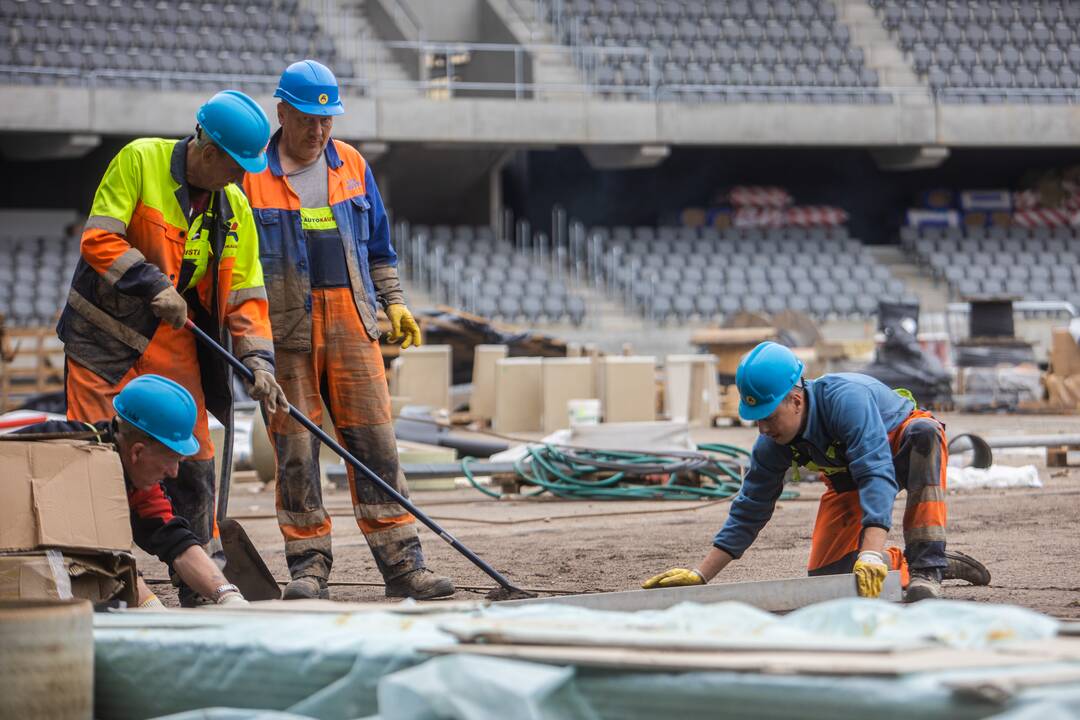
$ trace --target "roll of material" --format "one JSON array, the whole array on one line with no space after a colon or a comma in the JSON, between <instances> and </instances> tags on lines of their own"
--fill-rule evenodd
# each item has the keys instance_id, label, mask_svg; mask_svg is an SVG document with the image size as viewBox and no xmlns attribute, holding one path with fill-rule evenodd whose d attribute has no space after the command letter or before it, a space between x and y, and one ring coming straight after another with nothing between
<instances>
[{"instance_id":1,"label":"roll of material","mask_svg":"<svg viewBox=\"0 0 1080 720\"><path fill-rule=\"evenodd\" d=\"M38 720L89 720L93 715L93 658L92 605L87 600L20 600L16 601L0 601L0 718L34 718Z\"/></svg>"}]
</instances>

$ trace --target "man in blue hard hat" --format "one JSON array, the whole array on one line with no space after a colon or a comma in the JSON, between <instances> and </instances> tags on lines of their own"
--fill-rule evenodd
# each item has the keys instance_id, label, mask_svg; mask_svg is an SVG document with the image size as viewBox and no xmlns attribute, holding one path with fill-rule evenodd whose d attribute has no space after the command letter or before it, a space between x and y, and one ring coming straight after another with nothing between
<instances>
[{"instance_id":1,"label":"man in blue hard hat","mask_svg":"<svg viewBox=\"0 0 1080 720\"><path fill-rule=\"evenodd\" d=\"M280 128L269 142L267 171L247 174L243 185L257 217L262 262L269 294L278 379L290 402L315 422L321 423L323 402L329 410L342 445L402 494L408 493L398 458L376 316L378 304L383 305L392 325L391 341L403 338L402 348L421 344L420 328L407 308L397 270L397 257L390 241L390 224L370 167L354 147L331 137L334 117L343 113L337 80L329 68L311 59L291 64L282 75L275 95ZM331 520L322 502L317 440L292 418L281 416L268 422L277 461L277 509L292 581L285 588L284 599L328 598L327 580L332 566ZM413 516L366 480L357 481L351 466L348 473L355 515L384 580L386 596L425 599L449 596L455 591L452 581L427 570Z\"/></svg>"},{"instance_id":2,"label":"man in blue hard hat","mask_svg":"<svg viewBox=\"0 0 1080 720\"><path fill-rule=\"evenodd\" d=\"M918 409L909 392L892 390L874 378L856 373L829 374L813 380L803 378L804 365L788 347L765 341L744 357L737 368L736 383L740 396L739 416L757 424L760 434L752 450L750 465L724 526L714 537L713 547L696 569L676 568L646 580L644 588L705 584L748 549L770 518L782 490L787 470L801 465L819 473L827 489L821 499L813 534L808 568L810 576L854 572L860 596L879 597L888 570L900 570L907 602L941 597L941 579L963 579L976 584L989 584L989 571L974 559L945 549L947 447L944 426L928 412ZM886 547L895 498L901 489L908 491L903 521L905 548Z\"/></svg>"},{"instance_id":3,"label":"man in blue hard hat","mask_svg":"<svg viewBox=\"0 0 1080 720\"><path fill-rule=\"evenodd\" d=\"M153 372L182 384L194 398L198 410L195 434L200 446L193 455L184 459L176 476L165 481L177 510L212 554L224 561L212 510L214 503L214 448L209 436L207 410L223 421L231 417L231 395L225 362L197 345L194 336L183 326L189 318L220 342L228 331L234 352L256 375L250 394L273 412L284 403L284 394L276 382L268 309L252 211L238 183L245 171L265 168L269 121L256 102L242 93L228 90L216 94L198 109L194 134L181 140L146 138L131 141L111 161L98 188L81 239L81 256L57 330L64 344L67 414L72 421L99 422L112 418L112 399L133 379ZM190 605L198 600L182 585L181 600Z\"/></svg>"},{"instance_id":4,"label":"man in blue hard hat","mask_svg":"<svg viewBox=\"0 0 1080 720\"><path fill-rule=\"evenodd\" d=\"M182 460L197 453L200 444L193 434L197 417L196 403L189 392L177 383L149 373L133 379L111 400L115 413L110 419L92 423L77 421L50 421L22 428L16 433L92 433L96 442L113 445L120 458L124 473L134 540L139 547L168 565L183 582L205 599L220 604L247 604L237 587L227 581L218 566L208 555L184 518L176 514L172 503L162 484L164 480L177 478ZM139 577L139 607L164 607Z\"/></svg>"}]
</instances>

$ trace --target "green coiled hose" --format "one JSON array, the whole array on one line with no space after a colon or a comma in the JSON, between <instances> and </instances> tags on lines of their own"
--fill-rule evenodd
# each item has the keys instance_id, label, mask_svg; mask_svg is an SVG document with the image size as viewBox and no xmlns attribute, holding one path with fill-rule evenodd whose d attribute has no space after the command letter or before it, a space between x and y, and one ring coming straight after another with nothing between
<instances>
[{"instance_id":1,"label":"green coiled hose","mask_svg":"<svg viewBox=\"0 0 1080 720\"><path fill-rule=\"evenodd\" d=\"M613 500L717 500L731 498L739 492L742 481L738 460L749 458L749 451L733 445L712 443L700 445L698 452L678 452L656 454L609 450L590 450L545 444L528 446L526 457L515 462L515 469L521 480L537 488L522 495L533 496L549 493L562 499ZM476 458L465 457L462 461L463 474L472 486L485 495L497 499L505 497L502 493L479 486L468 464ZM698 485L679 484L680 473L694 472L711 482ZM660 484L642 484L643 478L667 475L666 481ZM796 491L784 491L780 498L789 499L799 496Z\"/></svg>"}]
</instances>

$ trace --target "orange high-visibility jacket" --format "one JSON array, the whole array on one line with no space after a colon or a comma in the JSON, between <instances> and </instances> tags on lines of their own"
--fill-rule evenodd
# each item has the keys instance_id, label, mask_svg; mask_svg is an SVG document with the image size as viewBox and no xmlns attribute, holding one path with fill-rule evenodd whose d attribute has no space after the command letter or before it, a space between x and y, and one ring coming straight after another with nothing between
<instances>
[{"instance_id":1,"label":"orange high-visibility jacket","mask_svg":"<svg viewBox=\"0 0 1080 720\"><path fill-rule=\"evenodd\" d=\"M240 188L234 184L212 194L205 212L192 215L186 178L186 155L190 137L179 141L154 138L137 139L124 147L110 163L98 188L81 241L81 258L74 275L67 302L57 328L67 355L112 383L117 383L149 346L160 322L149 306L154 296L172 284L185 296L195 322L219 339L225 326L231 331L234 353L250 366L273 370L273 350L266 294L258 254L258 238L250 206ZM209 388L204 367L204 389L228 394L228 388Z\"/></svg>"}]
</instances>

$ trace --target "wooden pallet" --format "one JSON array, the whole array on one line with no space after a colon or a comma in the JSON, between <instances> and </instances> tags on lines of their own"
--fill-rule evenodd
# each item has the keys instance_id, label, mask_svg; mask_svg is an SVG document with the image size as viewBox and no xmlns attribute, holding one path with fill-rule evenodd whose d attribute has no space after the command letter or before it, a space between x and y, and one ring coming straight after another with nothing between
<instances>
[{"instance_id":1,"label":"wooden pallet","mask_svg":"<svg viewBox=\"0 0 1080 720\"><path fill-rule=\"evenodd\" d=\"M58 338L53 327L12 328L3 326L0 320L0 411L7 411L21 406L29 397L39 394L64 390L64 358L63 347Z\"/></svg>"}]
</instances>

